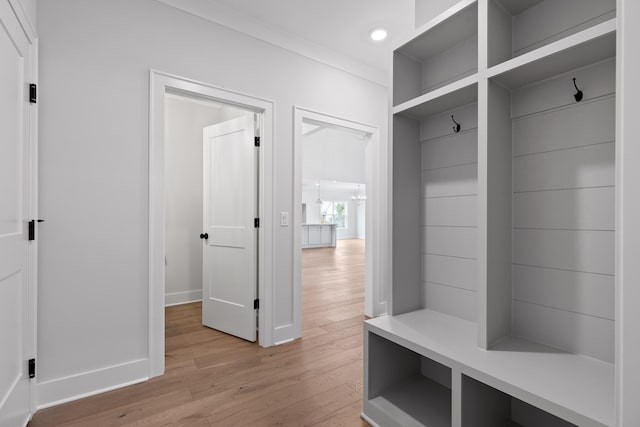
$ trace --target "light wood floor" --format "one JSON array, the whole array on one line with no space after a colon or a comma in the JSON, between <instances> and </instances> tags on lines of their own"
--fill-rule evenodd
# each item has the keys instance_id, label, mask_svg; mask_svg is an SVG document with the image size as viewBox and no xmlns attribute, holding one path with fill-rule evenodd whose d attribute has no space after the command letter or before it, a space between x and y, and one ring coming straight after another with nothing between
<instances>
[{"instance_id":1,"label":"light wood floor","mask_svg":"<svg viewBox=\"0 0 640 427\"><path fill-rule=\"evenodd\" d=\"M303 252L303 338L292 343L266 349L202 326L200 322L201 302L166 308L166 374L146 382L40 411L35 415L29 427L60 426L180 426L191 427L214 426L369 426L358 417L362 406L362 325L364 309L364 241L358 240L338 241L338 248L309 249Z\"/></svg>"}]
</instances>

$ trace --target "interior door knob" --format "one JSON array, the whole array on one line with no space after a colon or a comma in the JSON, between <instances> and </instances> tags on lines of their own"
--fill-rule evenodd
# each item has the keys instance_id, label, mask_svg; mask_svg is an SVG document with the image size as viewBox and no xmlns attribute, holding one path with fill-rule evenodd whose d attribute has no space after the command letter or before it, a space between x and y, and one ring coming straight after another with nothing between
<instances>
[{"instance_id":1,"label":"interior door knob","mask_svg":"<svg viewBox=\"0 0 640 427\"><path fill-rule=\"evenodd\" d=\"M201 239L206 239L204 240L208 239L208 233L201 233L200 236Z\"/></svg>"}]
</instances>

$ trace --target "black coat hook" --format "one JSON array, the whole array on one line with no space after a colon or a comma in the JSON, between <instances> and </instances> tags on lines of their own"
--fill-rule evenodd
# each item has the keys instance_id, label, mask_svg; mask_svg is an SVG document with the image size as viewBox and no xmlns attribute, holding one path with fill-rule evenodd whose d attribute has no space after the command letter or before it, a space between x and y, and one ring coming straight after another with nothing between
<instances>
[{"instance_id":1,"label":"black coat hook","mask_svg":"<svg viewBox=\"0 0 640 427\"><path fill-rule=\"evenodd\" d=\"M456 126L452 127L452 128L456 134L457 133L460 132L461 128L461 125L455 121L454 116L455 115L451 115L451 118L453 122L454 122Z\"/></svg>"},{"instance_id":2,"label":"black coat hook","mask_svg":"<svg viewBox=\"0 0 640 427\"><path fill-rule=\"evenodd\" d=\"M584 93L577 87L576 80L576 78L573 78L573 80L574 86L577 91L577 93L573 95L577 103L578 102L582 101Z\"/></svg>"}]
</instances>

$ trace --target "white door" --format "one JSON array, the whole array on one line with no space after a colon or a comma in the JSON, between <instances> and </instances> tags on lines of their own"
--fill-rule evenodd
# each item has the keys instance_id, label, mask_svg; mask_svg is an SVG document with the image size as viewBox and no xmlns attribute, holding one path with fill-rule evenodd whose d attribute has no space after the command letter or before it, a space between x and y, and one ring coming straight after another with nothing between
<instances>
[{"instance_id":1,"label":"white door","mask_svg":"<svg viewBox=\"0 0 640 427\"><path fill-rule=\"evenodd\" d=\"M36 297L30 291L28 224L29 210L32 196L29 165L32 154L30 150L30 115L29 90L31 46L8 2L4 0L0 2L0 427L11 427L24 426L28 420L30 409L30 381L28 373L28 360L33 356L34 338L32 303Z\"/></svg>"},{"instance_id":2,"label":"white door","mask_svg":"<svg viewBox=\"0 0 640 427\"><path fill-rule=\"evenodd\" d=\"M253 342L256 338L256 313L253 302L257 297L257 229L254 224L258 209L257 181L258 149L254 143L255 129L253 113L242 117L208 127L203 130L204 185L203 237L204 242L203 261L203 324L207 326Z\"/></svg>"}]
</instances>

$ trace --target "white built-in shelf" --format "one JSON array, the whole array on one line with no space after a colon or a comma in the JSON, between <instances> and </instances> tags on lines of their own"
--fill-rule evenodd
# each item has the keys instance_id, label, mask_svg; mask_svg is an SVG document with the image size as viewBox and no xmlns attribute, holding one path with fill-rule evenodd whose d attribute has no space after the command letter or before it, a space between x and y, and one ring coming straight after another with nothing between
<instances>
[{"instance_id":1,"label":"white built-in shelf","mask_svg":"<svg viewBox=\"0 0 640 427\"><path fill-rule=\"evenodd\" d=\"M464 374L536 407L581 426L612 426L614 417L614 365L605 362L575 354L568 353L518 338L506 338L488 351L477 347L477 324L431 310L423 309L395 316L386 316L366 321L366 330L408 349L451 368L459 370Z\"/></svg>"},{"instance_id":2,"label":"white built-in shelf","mask_svg":"<svg viewBox=\"0 0 640 427\"><path fill-rule=\"evenodd\" d=\"M381 395L369 400L369 404L391 418L387 421L403 427L421 427L425 426L442 427L451 427L451 390L423 376L418 375L404 380L385 390Z\"/></svg>"},{"instance_id":3,"label":"white built-in shelf","mask_svg":"<svg viewBox=\"0 0 640 427\"><path fill-rule=\"evenodd\" d=\"M616 56L616 22L615 18L602 23L497 65L488 70L488 77L509 89L514 89L580 68Z\"/></svg>"},{"instance_id":4,"label":"white built-in shelf","mask_svg":"<svg viewBox=\"0 0 640 427\"><path fill-rule=\"evenodd\" d=\"M473 74L477 72L478 44L478 4L476 0L464 0L443 14L421 27L411 39L398 45L393 54L393 105L398 105Z\"/></svg>"},{"instance_id":5,"label":"white built-in shelf","mask_svg":"<svg viewBox=\"0 0 640 427\"><path fill-rule=\"evenodd\" d=\"M477 0L467 0L457 3L456 5L437 17L433 20L428 22L416 30L418 35L412 37L410 41L404 43L399 47L394 50L418 61L423 61L435 55L440 52L444 51L467 39L477 35L478 30L477 7Z\"/></svg>"},{"instance_id":6,"label":"white built-in shelf","mask_svg":"<svg viewBox=\"0 0 640 427\"><path fill-rule=\"evenodd\" d=\"M478 78L478 74L470 76L403 103L393 108L393 114L416 119L420 119L430 115L438 113L477 101L478 92L477 88Z\"/></svg>"}]
</instances>

